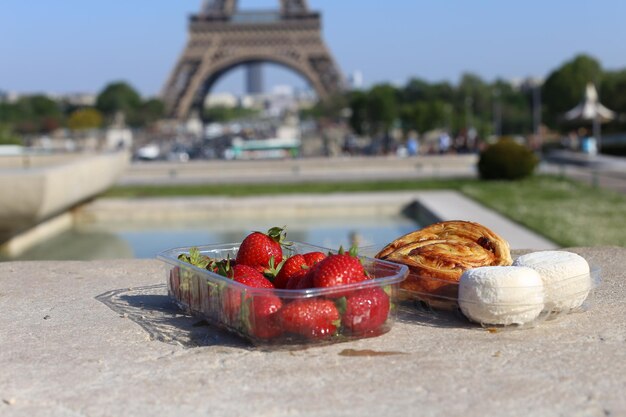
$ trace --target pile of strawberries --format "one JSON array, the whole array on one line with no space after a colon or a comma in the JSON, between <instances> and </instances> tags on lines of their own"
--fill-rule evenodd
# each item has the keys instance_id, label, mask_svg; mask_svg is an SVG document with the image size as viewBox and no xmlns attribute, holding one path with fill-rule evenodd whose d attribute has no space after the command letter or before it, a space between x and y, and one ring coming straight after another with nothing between
<instances>
[{"instance_id":1,"label":"pile of strawberries","mask_svg":"<svg viewBox=\"0 0 626 417\"><path fill-rule=\"evenodd\" d=\"M374 286L353 290L324 291L325 295L303 297L303 292L299 291L292 296L286 292L275 293L266 289L299 290L311 288L331 288L360 282L370 279L354 250L347 253L327 254L317 251L283 257L283 246L290 245L284 241L285 235L283 228L272 228L267 233L253 232L242 241L235 259L211 259L196 252L180 255L179 259L225 276L247 287L228 286L222 295L224 315L233 324L239 319L244 325L246 333L258 339L268 340L290 335L300 336L309 339L322 339L337 335L364 335L377 332L386 321L390 308L389 296L383 288ZM251 288L265 289L256 292Z\"/></svg>"}]
</instances>

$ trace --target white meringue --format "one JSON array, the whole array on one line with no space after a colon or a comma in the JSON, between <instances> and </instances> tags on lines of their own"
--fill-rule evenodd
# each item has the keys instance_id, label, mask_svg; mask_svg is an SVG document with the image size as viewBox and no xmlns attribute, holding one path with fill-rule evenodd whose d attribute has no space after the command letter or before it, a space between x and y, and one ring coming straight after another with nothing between
<instances>
[{"instance_id":1,"label":"white meringue","mask_svg":"<svg viewBox=\"0 0 626 417\"><path fill-rule=\"evenodd\" d=\"M592 286L589 263L582 257L574 253L565 251L542 251L526 254L516 259L513 265L528 267L537 271L543 280L546 292L546 308L555 312L567 311L580 307L588 296Z\"/></svg>"},{"instance_id":2,"label":"white meringue","mask_svg":"<svg viewBox=\"0 0 626 417\"><path fill-rule=\"evenodd\" d=\"M538 317L544 308L544 288L542 280L539 274L531 268L508 266L488 266L468 270L464 272L459 281L459 305L463 314L471 320L483 324L499 325L524 324L529 323Z\"/></svg>"}]
</instances>

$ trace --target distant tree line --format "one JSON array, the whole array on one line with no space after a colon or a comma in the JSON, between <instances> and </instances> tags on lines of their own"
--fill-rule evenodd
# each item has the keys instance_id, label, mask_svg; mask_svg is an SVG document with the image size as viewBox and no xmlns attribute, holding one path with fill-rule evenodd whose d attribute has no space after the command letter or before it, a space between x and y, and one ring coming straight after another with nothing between
<instances>
[{"instance_id":1,"label":"distant tree line","mask_svg":"<svg viewBox=\"0 0 626 417\"><path fill-rule=\"evenodd\" d=\"M509 81L499 80L490 83L473 74L464 74L457 85L446 82L431 83L418 78L411 79L406 85L399 87L388 84L378 84L367 90L353 91L337 96L326 102L320 103L307 113L316 117L346 117L355 132L366 135L379 135L394 127L421 132L437 129L446 129L452 132L462 132L472 127L483 137L493 134L506 135L520 134L525 135L532 133L535 128L533 114L534 99L541 99L541 122L552 130L564 132L573 127L563 120L563 114L575 106L582 100L586 84L591 81L596 85L602 103L622 116L604 127L605 132L626 130L626 70L604 71L597 60L587 55L578 55L550 73L541 86L529 83L513 86Z\"/></svg>"},{"instance_id":2,"label":"distant tree line","mask_svg":"<svg viewBox=\"0 0 626 417\"><path fill-rule=\"evenodd\" d=\"M541 122L553 130L565 132L573 127L563 121L563 114L581 101L586 84L591 81L597 86L602 103L621 116L603 127L603 132L626 132L626 69L608 71L603 69L597 60L587 55L578 55L551 72L539 88L530 84L515 86L503 79L488 83L475 74L464 74L456 85L446 82L429 82L415 77L402 87L387 84L378 84L367 90L353 91L338 95L319 103L312 109L305 111L305 115L317 118L340 118L348 120L355 133L373 136L383 134L393 127L421 132L444 128L453 133L461 133L473 127L482 138L494 134L502 135L531 134L534 128L533 112L534 100L539 96L541 100ZM112 121L118 112L122 112L131 127L146 127L164 116L164 104L158 99L145 100L126 82L112 82L100 92L93 107L76 106L66 102L58 102L43 95L24 96L12 103L0 102L0 143L16 143L21 135L49 133L61 127L77 130L98 128ZM246 110L215 107L205 110L204 119L222 121L253 115Z\"/></svg>"},{"instance_id":3,"label":"distant tree line","mask_svg":"<svg viewBox=\"0 0 626 417\"><path fill-rule=\"evenodd\" d=\"M16 102L0 102L0 143L18 143L18 136L36 134L47 134L63 126L76 131L99 128L113 120L118 112L122 112L128 125L132 127L145 127L164 116L164 105L159 99L151 99L143 100L135 89L125 82L115 82L106 86L98 95L94 106L76 106L64 101L56 101L44 95L33 95L20 97Z\"/></svg>"},{"instance_id":4,"label":"distant tree line","mask_svg":"<svg viewBox=\"0 0 626 417\"><path fill-rule=\"evenodd\" d=\"M247 108L239 106L233 107L229 107L221 105L211 106L204 109L202 118L208 122L227 122L239 119L249 118L253 118L259 115L260 111L256 109Z\"/></svg>"}]
</instances>

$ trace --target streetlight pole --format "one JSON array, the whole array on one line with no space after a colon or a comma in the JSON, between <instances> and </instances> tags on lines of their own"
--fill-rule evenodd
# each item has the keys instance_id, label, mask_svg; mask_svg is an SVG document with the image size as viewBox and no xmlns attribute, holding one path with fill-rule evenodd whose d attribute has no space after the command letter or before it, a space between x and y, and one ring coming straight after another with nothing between
<instances>
[{"instance_id":1,"label":"streetlight pole","mask_svg":"<svg viewBox=\"0 0 626 417\"><path fill-rule=\"evenodd\" d=\"M472 97L468 96L465 99L466 122L466 130L468 130L473 127L473 126L472 117L473 119L472 111L472 107L473 101Z\"/></svg>"},{"instance_id":2,"label":"streetlight pole","mask_svg":"<svg viewBox=\"0 0 626 417\"><path fill-rule=\"evenodd\" d=\"M501 135L501 121L502 117L501 112L500 91L497 87L493 92L493 127L494 135L499 138Z\"/></svg>"},{"instance_id":3,"label":"streetlight pole","mask_svg":"<svg viewBox=\"0 0 626 417\"><path fill-rule=\"evenodd\" d=\"M600 153L601 145L601 127L599 117L601 117L597 114L597 110L596 109L596 114L594 115L592 127L593 137L595 138L596 142L596 148L598 153Z\"/></svg>"},{"instance_id":4,"label":"streetlight pole","mask_svg":"<svg viewBox=\"0 0 626 417\"><path fill-rule=\"evenodd\" d=\"M532 91L533 103L533 131L538 142L539 146L541 146L542 142L540 127L541 123L541 83L535 80Z\"/></svg>"}]
</instances>

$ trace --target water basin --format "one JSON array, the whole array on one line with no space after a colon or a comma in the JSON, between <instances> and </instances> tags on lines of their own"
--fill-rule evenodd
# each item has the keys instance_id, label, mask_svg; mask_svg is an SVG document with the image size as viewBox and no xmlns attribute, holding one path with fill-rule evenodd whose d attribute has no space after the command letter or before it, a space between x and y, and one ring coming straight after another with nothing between
<instances>
[{"instance_id":1,"label":"water basin","mask_svg":"<svg viewBox=\"0 0 626 417\"><path fill-rule=\"evenodd\" d=\"M290 216L264 217L260 219L247 218L222 220L213 223L205 221L175 222L139 221L127 222L107 222L81 223L71 230L39 244L16 258L22 260L84 260L138 258L154 258L157 253L170 248L176 247L235 242L241 241L247 234L254 230L265 231L273 226L287 226L287 239L308 242L312 244L331 248L348 247L354 242L361 246L381 246L404 234L420 227L417 221L400 213L393 215L372 213L367 215L313 216Z\"/></svg>"}]
</instances>

